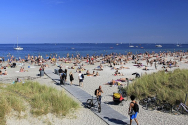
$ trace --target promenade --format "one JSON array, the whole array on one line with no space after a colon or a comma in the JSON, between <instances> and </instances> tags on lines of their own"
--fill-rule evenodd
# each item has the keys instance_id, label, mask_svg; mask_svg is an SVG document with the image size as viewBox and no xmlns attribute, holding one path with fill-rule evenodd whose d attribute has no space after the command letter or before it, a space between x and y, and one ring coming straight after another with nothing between
<instances>
[{"instance_id":1,"label":"promenade","mask_svg":"<svg viewBox=\"0 0 188 125\"><path fill-rule=\"evenodd\" d=\"M130 119L128 118L116 111L106 104L102 102L101 105L102 109L100 113L98 113L98 111L92 108L91 109L92 112L94 113L108 124L111 125L115 125L119 124L124 125L128 125L130 121ZM78 86L72 85L71 87L70 85L66 83L67 84L61 86L70 93L76 98L84 105L86 103L87 99L92 98L92 96L83 90ZM59 79L59 75L55 74L50 70L45 70L45 74L58 84L60 83ZM133 120L133 125L137 125L136 124Z\"/></svg>"}]
</instances>

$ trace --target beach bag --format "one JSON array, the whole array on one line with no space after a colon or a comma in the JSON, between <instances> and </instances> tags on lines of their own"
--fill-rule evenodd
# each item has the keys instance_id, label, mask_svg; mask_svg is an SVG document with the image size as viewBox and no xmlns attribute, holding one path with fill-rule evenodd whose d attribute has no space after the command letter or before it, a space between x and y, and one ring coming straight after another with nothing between
<instances>
[{"instance_id":1,"label":"beach bag","mask_svg":"<svg viewBox=\"0 0 188 125\"><path fill-rule=\"evenodd\" d=\"M137 103L130 102L134 104L133 110L135 111L133 112L139 112L139 107Z\"/></svg>"},{"instance_id":2,"label":"beach bag","mask_svg":"<svg viewBox=\"0 0 188 125\"><path fill-rule=\"evenodd\" d=\"M94 93L96 96L97 94L97 90L99 89L96 89Z\"/></svg>"},{"instance_id":3,"label":"beach bag","mask_svg":"<svg viewBox=\"0 0 188 125\"><path fill-rule=\"evenodd\" d=\"M127 114L131 115L134 115L135 113L134 109L132 108L130 112Z\"/></svg>"},{"instance_id":4,"label":"beach bag","mask_svg":"<svg viewBox=\"0 0 188 125\"><path fill-rule=\"evenodd\" d=\"M81 75L82 79L84 79L84 75L82 73Z\"/></svg>"},{"instance_id":5,"label":"beach bag","mask_svg":"<svg viewBox=\"0 0 188 125\"><path fill-rule=\"evenodd\" d=\"M71 73L70 78L72 80L74 80L73 75Z\"/></svg>"},{"instance_id":6,"label":"beach bag","mask_svg":"<svg viewBox=\"0 0 188 125\"><path fill-rule=\"evenodd\" d=\"M64 72L61 76L61 78L63 81L66 77L66 74Z\"/></svg>"}]
</instances>

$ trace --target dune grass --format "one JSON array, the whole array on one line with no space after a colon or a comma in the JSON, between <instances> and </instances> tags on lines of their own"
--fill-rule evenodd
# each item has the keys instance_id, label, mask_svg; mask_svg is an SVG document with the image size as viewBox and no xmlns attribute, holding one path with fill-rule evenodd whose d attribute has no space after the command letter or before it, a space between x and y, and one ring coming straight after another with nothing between
<instances>
[{"instance_id":1,"label":"dune grass","mask_svg":"<svg viewBox=\"0 0 188 125\"><path fill-rule=\"evenodd\" d=\"M21 111L25 111L26 106L25 108L24 104L22 98L21 98L18 96L17 96L10 92L6 91L7 90L3 87L7 85L3 84L0 84L0 95L1 93L0 102L0 121L1 125L5 125L6 121L5 119L6 115L7 115L13 110L17 112L19 116L21 112Z\"/></svg>"},{"instance_id":2,"label":"dune grass","mask_svg":"<svg viewBox=\"0 0 188 125\"><path fill-rule=\"evenodd\" d=\"M1 110L0 115L0 119L4 124L5 122L5 115L7 115L10 113L11 109L13 109L18 112L25 111L26 106L25 108L22 102L26 101L30 104L31 108L31 113L35 116L39 116L44 114L52 113L58 116L66 116L71 110L79 108L79 104L66 95L63 91L59 91L54 88L45 86L46 85L40 85L39 83L30 81L26 81L25 83L19 83L11 84L7 85L1 84L0 89L1 96L0 101L0 108Z\"/></svg>"},{"instance_id":3,"label":"dune grass","mask_svg":"<svg viewBox=\"0 0 188 125\"><path fill-rule=\"evenodd\" d=\"M142 76L141 78L137 79L131 84L129 86L127 90L128 95L134 94L138 99L141 99L148 96L153 96L157 95L157 97L161 100L167 100L169 103L174 104L175 104L176 100L178 100L182 102L186 101L185 100L186 93L188 93L188 70L184 69L180 70L181 69L177 69L172 72L169 72L167 73L163 71L159 71L159 72L147 75ZM188 105L188 101L187 99L186 105Z\"/></svg>"}]
</instances>

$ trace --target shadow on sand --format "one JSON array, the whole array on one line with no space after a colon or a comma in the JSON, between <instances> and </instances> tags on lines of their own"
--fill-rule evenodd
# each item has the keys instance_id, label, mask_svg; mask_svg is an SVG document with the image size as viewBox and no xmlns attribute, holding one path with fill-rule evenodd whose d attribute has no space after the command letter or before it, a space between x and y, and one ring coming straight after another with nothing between
<instances>
[{"instance_id":1,"label":"shadow on sand","mask_svg":"<svg viewBox=\"0 0 188 125\"><path fill-rule=\"evenodd\" d=\"M104 117L104 118L110 120L108 121L112 122L116 124L127 125L129 124L121 120L107 117Z\"/></svg>"}]
</instances>

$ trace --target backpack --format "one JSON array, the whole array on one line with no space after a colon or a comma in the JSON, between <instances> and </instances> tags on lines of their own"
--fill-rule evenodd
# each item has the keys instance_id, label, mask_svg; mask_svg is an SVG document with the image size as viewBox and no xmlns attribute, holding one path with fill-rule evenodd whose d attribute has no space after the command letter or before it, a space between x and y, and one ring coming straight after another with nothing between
<instances>
[{"instance_id":1,"label":"backpack","mask_svg":"<svg viewBox=\"0 0 188 125\"><path fill-rule=\"evenodd\" d=\"M94 93L96 96L97 94L97 90L99 89L96 89Z\"/></svg>"},{"instance_id":2,"label":"backpack","mask_svg":"<svg viewBox=\"0 0 188 125\"><path fill-rule=\"evenodd\" d=\"M66 77L65 73L62 73L61 78L64 80Z\"/></svg>"},{"instance_id":3,"label":"backpack","mask_svg":"<svg viewBox=\"0 0 188 125\"><path fill-rule=\"evenodd\" d=\"M82 73L81 75L82 79L84 79L84 75Z\"/></svg>"},{"instance_id":4,"label":"backpack","mask_svg":"<svg viewBox=\"0 0 188 125\"><path fill-rule=\"evenodd\" d=\"M133 110L136 112L139 112L139 107L137 103L135 103L131 102L134 104Z\"/></svg>"}]
</instances>

